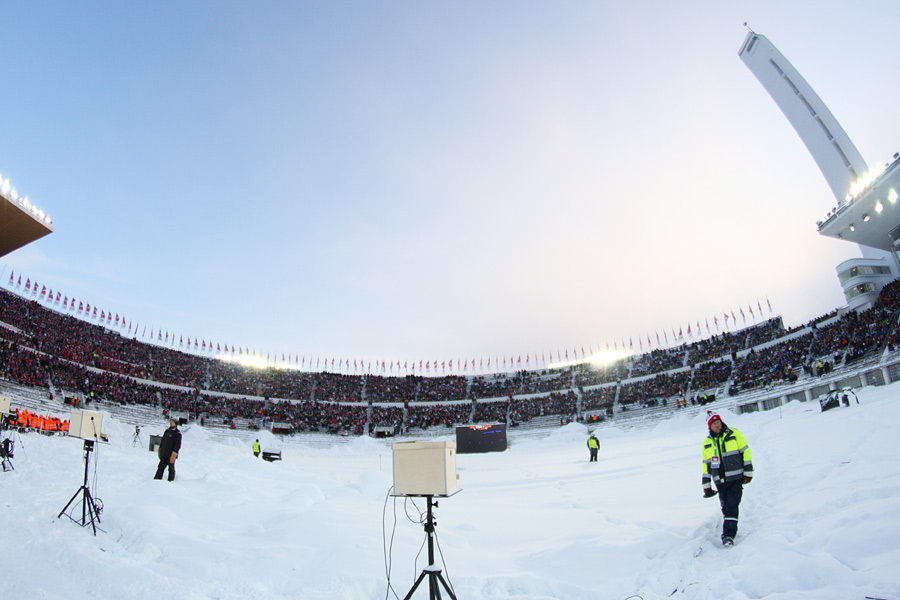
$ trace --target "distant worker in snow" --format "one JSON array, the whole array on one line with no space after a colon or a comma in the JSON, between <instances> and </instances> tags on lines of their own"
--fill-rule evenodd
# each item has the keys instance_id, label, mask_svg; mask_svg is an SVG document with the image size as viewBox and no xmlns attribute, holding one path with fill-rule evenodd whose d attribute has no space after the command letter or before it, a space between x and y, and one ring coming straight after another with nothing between
<instances>
[{"instance_id":1,"label":"distant worker in snow","mask_svg":"<svg viewBox=\"0 0 900 600\"><path fill-rule=\"evenodd\" d=\"M258 439L256 439L254 443L252 445L252 451L255 457L259 457L260 453L260 444Z\"/></svg>"},{"instance_id":2,"label":"distant worker in snow","mask_svg":"<svg viewBox=\"0 0 900 600\"><path fill-rule=\"evenodd\" d=\"M722 513L724 518L721 540L724 545L732 545L738 529L739 505L741 501L743 486L751 481L753 476L752 456L746 440L742 433L725 425L718 414L707 410L707 422L709 434L703 443L702 454L703 458L702 483L704 497L709 498L715 496L718 492ZM715 481L716 491L711 485Z\"/></svg>"},{"instance_id":3,"label":"distant worker in snow","mask_svg":"<svg viewBox=\"0 0 900 600\"><path fill-rule=\"evenodd\" d=\"M587 445L589 449L590 454L590 458L589 462L596 462L598 459L598 452L600 445L598 438L592 433L587 441Z\"/></svg>"}]
</instances>

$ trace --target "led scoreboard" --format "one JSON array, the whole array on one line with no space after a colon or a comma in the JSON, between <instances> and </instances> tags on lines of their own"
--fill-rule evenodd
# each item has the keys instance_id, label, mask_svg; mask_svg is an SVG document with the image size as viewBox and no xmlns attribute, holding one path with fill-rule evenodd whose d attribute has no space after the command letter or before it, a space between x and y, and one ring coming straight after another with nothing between
<instances>
[{"instance_id":1,"label":"led scoreboard","mask_svg":"<svg viewBox=\"0 0 900 600\"><path fill-rule=\"evenodd\" d=\"M500 452L507 450L506 424L497 424L495 425L482 425L462 426L456 427L456 445L458 454L471 453Z\"/></svg>"}]
</instances>

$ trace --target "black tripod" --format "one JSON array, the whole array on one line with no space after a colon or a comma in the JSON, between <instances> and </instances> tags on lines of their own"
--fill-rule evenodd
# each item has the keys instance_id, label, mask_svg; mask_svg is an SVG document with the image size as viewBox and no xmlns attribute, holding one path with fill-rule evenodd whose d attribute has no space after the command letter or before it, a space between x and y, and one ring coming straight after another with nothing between
<instances>
[{"instance_id":1,"label":"black tripod","mask_svg":"<svg viewBox=\"0 0 900 600\"><path fill-rule=\"evenodd\" d=\"M4 438L0 444L0 459L2 459L2 471L6 472L11 470L15 470L12 464L11 460L14 456L13 452L14 446L14 441L10 438Z\"/></svg>"},{"instance_id":2,"label":"black tripod","mask_svg":"<svg viewBox=\"0 0 900 600\"><path fill-rule=\"evenodd\" d=\"M140 426L136 425L135 427L135 431L133 436L133 440L132 447L135 447L138 443L142 444L142 439L141 441L140 433L141 431Z\"/></svg>"},{"instance_id":3,"label":"black tripod","mask_svg":"<svg viewBox=\"0 0 900 600\"><path fill-rule=\"evenodd\" d=\"M2 471L6 472L11 470L15 470L11 460L14 456L14 447L15 443L12 437L16 430L9 424L11 415L0 415L0 432L8 428L11 433L8 437L3 437L0 441L0 459L2 459Z\"/></svg>"},{"instance_id":4,"label":"black tripod","mask_svg":"<svg viewBox=\"0 0 900 600\"><path fill-rule=\"evenodd\" d=\"M438 503L433 501L433 495L425 496L427 504L427 516L424 528L427 536L428 556L428 564L423 570L416 580L413 586L403 600L410 600L418 587L427 575L429 586L429 600L441 600L442 596L438 584L442 586L452 600L457 600L455 595L446 582L441 573L441 569L437 568L434 563L434 530L436 525L434 519L432 507L437 507Z\"/></svg>"},{"instance_id":5,"label":"black tripod","mask_svg":"<svg viewBox=\"0 0 900 600\"><path fill-rule=\"evenodd\" d=\"M64 514L74 522L84 527L90 523L95 537L97 532L97 525L100 521L99 510L92 495L88 486L88 475L90 459L90 455L94 448L94 441L88 440L84 440L84 460L85 464L83 485L76 492L58 515L58 519ZM82 495L82 512L80 521L66 512L80 494Z\"/></svg>"}]
</instances>

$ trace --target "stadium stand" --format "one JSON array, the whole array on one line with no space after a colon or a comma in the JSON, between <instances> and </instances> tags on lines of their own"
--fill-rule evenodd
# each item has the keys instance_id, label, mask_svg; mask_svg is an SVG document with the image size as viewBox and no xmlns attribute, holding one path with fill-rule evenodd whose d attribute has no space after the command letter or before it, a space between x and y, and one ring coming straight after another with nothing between
<instances>
[{"instance_id":1,"label":"stadium stand","mask_svg":"<svg viewBox=\"0 0 900 600\"><path fill-rule=\"evenodd\" d=\"M0 390L20 410L59 417L74 403L103 409L126 423L149 424L175 413L217 431L222 436L288 424L290 434L344 436L363 435L413 435L424 432L447 431L460 424L499 422L529 432L576 421L634 426L684 410L699 412L701 404L713 398L743 412L773 408L791 400L810 400L840 385L879 385L900 380L900 281L886 285L874 306L864 312L838 311L813 319L805 325L786 331L779 316L747 328L664 350L656 350L601 366L582 364L572 367L471 376L368 376L269 368L257 369L146 344L0 289Z\"/></svg>"}]
</instances>

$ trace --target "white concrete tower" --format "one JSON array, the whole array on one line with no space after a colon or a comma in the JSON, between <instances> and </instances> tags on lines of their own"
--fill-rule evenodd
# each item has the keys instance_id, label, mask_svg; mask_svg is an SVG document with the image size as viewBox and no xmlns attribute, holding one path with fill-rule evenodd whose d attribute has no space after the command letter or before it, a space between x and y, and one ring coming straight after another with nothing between
<instances>
[{"instance_id":1,"label":"white concrete tower","mask_svg":"<svg viewBox=\"0 0 900 600\"><path fill-rule=\"evenodd\" d=\"M822 173L839 205L845 203L853 185L869 171L868 166L846 133L831 112L812 88L793 66L768 39L750 30L739 52L740 59L751 71L776 103L800 137ZM837 267L838 275L849 306L858 310L870 306L880 291L883 284L900 275L895 257L890 253L864 245L858 245L864 258L847 260ZM862 272L869 276L863 281L849 274ZM873 278L873 271L880 275Z\"/></svg>"},{"instance_id":2,"label":"white concrete tower","mask_svg":"<svg viewBox=\"0 0 900 600\"><path fill-rule=\"evenodd\" d=\"M822 100L793 66L766 37L750 31L739 53L741 59L767 91L791 124L809 151L838 201L842 202L849 192L852 184L868 171L868 166L846 133Z\"/></svg>"}]
</instances>

